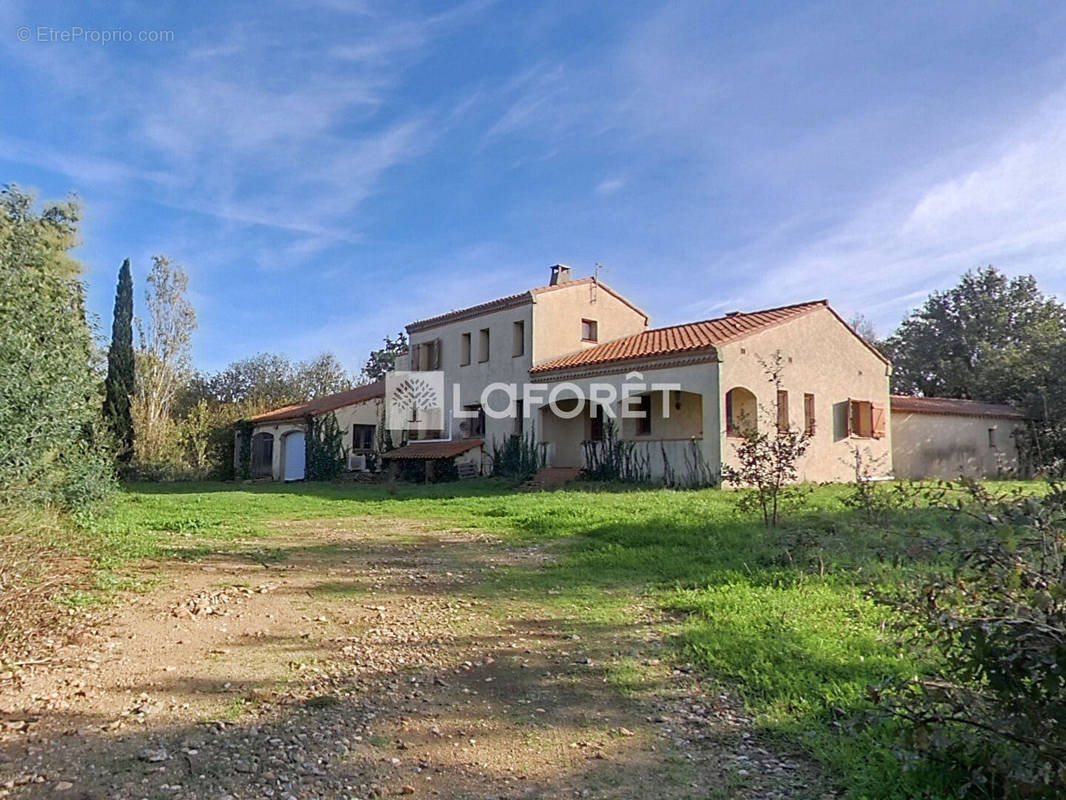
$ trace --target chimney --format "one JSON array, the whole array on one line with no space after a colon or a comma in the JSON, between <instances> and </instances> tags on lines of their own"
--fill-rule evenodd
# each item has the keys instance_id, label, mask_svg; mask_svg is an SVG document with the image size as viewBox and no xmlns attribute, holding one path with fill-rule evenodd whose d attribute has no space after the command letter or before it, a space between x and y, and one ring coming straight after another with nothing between
<instances>
[{"instance_id":1,"label":"chimney","mask_svg":"<svg viewBox=\"0 0 1066 800\"><path fill-rule=\"evenodd\" d=\"M571 281L571 267L560 264L556 264L551 267L551 276L549 284L552 286L567 283Z\"/></svg>"}]
</instances>

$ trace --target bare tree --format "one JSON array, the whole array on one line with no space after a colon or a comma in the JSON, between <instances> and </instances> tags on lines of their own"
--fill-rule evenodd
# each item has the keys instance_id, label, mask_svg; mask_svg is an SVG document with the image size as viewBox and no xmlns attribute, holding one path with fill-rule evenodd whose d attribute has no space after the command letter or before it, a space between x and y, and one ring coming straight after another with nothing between
<instances>
[{"instance_id":1,"label":"bare tree","mask_svg":"<svg viewBox=\"0 0 1066 800\"><path fill-rule=\"evenodd\" d=\"M147 334L138 319L140 346L137 368L136 418L142 428L137 433L138 459L146 464L165 459L173 422L170 414L175 398L190 367L190 340L196 325L195 310L187 298L188 278L183 269L163 256L154 256L152 268L147 278L146 303L148 311L148 325Z\"/></svg>"}]
</instances>

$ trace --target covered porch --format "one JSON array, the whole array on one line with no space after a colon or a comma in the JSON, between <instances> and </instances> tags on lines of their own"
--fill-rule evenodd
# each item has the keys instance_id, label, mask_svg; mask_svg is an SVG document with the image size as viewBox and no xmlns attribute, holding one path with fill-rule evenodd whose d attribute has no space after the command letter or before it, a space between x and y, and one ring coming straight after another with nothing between
<instances>
[{"instance_id":1,"label":"covered porch","mask_svg":"<svg viewBox=\"0 0 1066 800\"><path fill-rule=\"evenodd\" d=\"M594 476L622 472L620 479L663 483L676 486L704 485L716 482L720 473L721 407L715 364L699 364L689 368L598 376L552 385L553 402L541 404L535 411L536 438L545 467L582 469ZM660 388L664 384L675 388Z\"/></svg>"}]
</instances>

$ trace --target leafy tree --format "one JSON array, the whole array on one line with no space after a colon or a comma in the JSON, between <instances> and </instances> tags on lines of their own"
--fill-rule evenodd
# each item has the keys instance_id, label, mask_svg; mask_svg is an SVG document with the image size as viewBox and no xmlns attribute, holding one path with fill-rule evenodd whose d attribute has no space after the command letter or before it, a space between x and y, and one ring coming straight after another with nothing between
<instances>
[{"instance_id":1,"label":"leafy tree","mask_svg":"<svg viewBox=\"0 0 1066 800\"><path fill-rule=\"evenodd\" d=\"M299 397L305 401L349 390L353 385L351 377L333 354L326 352L316 357L299 363L295 369L295 387Z\"/></svg>"},{"instance_id":2,"label":"leafy tree","mask_svg":"<svg viewBox=\"0 0 1066 800\"><path fill-rule=\"evenodd\" d=\"M183 269L162 256L154 256L152 269L149 274L146 301L149 313L149 326L147 335L141 330L135 406L136 420L140 427L137 433L137 458L143 463L152 463L168 458L176 445L171 411L182 380L189 370L191 335L196 326L195 310L187 298L188 278Z\"/></svg>"},{"instance_id":3,"label":"leafy tree","mask_svg":"<svg viewBox=\"0 0 1066 800\"><path fill-rule=\"evenodd\" d=\"M83 305L83 288L79 280L80 266L68 253L76 242L78 207L73 201L47 206L41 212L34 209L34 198L12 185L0 189L0 485L5 499L51 500L77 509L105 495L113 486L107 459L100 457L102 444L93 432L102 402L90 364L92 345Z\"/></svg>"},{"instance_id":4,"label":"leafy tree","mask_svg":"<svg viewBox=\"0 0 1066 800\"><path fill-rule=\"evenodd\" d=\"M362 377L367 383L383 379L386 373L394 369L396 356L408 351L408 340L405 332L400 330L395 339L387 335L384 340L384 347L373 351L369 355L367 362L362 371Z\"/></svg>"},{"instance_id":5,"label":"leafy tree","mask_svg":"<svg viewBox=\"0 0 1066 800\"><path fill-rule=\"evenodd\" d=\"M956 288L931 294L921 308L912 313L885 343L893 365L893 388L897 393L990 400L1019 403L1031 408L1042 403L1042 387L1050 387L1061 370L1061 362L1053 362L1066 348L1066 307L1042 294L1031 275L1009 278L991 266L964 274Z\"/></svg>"},{"instance_id":6,"label":"leafy tree","mask_svg":"<svg viewBox=\"0 0 1066 800\"><path fill-rule=\"evenodd\" d=\"M117 455L120 462L127 462L132 458L134 434L131 403L135 388L135 371L133 341L133 290L130 263L128 258L123 261L119 274L114 307L111 345L108 352L105 391L104 416L115 436L118 447Z\"/></svg>"}]
</instances>

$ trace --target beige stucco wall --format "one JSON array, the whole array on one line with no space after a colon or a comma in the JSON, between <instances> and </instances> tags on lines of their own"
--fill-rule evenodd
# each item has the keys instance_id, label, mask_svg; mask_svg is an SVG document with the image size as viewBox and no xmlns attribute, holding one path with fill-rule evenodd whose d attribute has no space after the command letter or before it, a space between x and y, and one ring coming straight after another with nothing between
<instances>
[{"instance_id":1,"label":"beige stucco wall","mask_svg":"<svg viewBox=\"0 0 1066 800\"><path fill-rule=\"evenodd\" d=\"M892 426L889 417L889 368L827 309L820 308L807 314L719 348L722 393L719 419L724 419L724 396L732 387L741 386L753 392L764 411L759 420L760 429L776 420L776 395L759 362L780 351L785 360L782 388L789 392L789 419L791 427L802 429L804 421L804 393L815 394L816 430L807 452L799 464L799 479L805 481L846 481L854 478L854 448L858 447L876 474L888 476L892 471ZM885 409L885 436L880 439L846 436L844 413L848 399L869 401ZM723 458L727 464L735 462L735 440L725 436L724 423L719 430Z\"/></svg>"},{"instance_id":2,"label":"beige stucco wall","mask_svg":"<svg viewBox=\"0 0 1066 800\"><path fill-rule=\"evenodd\" d=\"M369 400L343 407L335 411L339 428L343 435L344 446L350 451L352 446L353 424L371 424L375 426L379 423L382 403L380 397ZM272 480L283 480L285 436L293 431L305 431L306 426L303 420L287 420L279 422L255 425L251 432L251 437L261 433L271 433L274 437L272 471Z\"/></svg>"},{"instance_id":3,"label":"beige stucco wall","mask_svg":"<svg viewBox=\"0 0 1066 800\"><path fill-rule=\"evenodd\" d=\"M533 363L537 364L586 349L595 345L641 332L647 328L647 318L603 287L592 284L576 284L536 295L533 310L533 330L532 351ZM595 320L598 325L598 342L584 342L581 338L581 319Z\"/></svg>"},{"instance_id":4,"label":"beige stucco wall","mask_svg":"<svg viewBox=\"0 0 1066 800\"><path fill-rule=\"evenodd\" d=\"M1018 469L1018 450L1014 432L1024 427L1016 420L956 415L897 412L891 414L894 470L896 477L906 479L976 477L997 477L1011 474ZM990 428L994 446L990 444Z\"/></svg>"}]
</instances>

